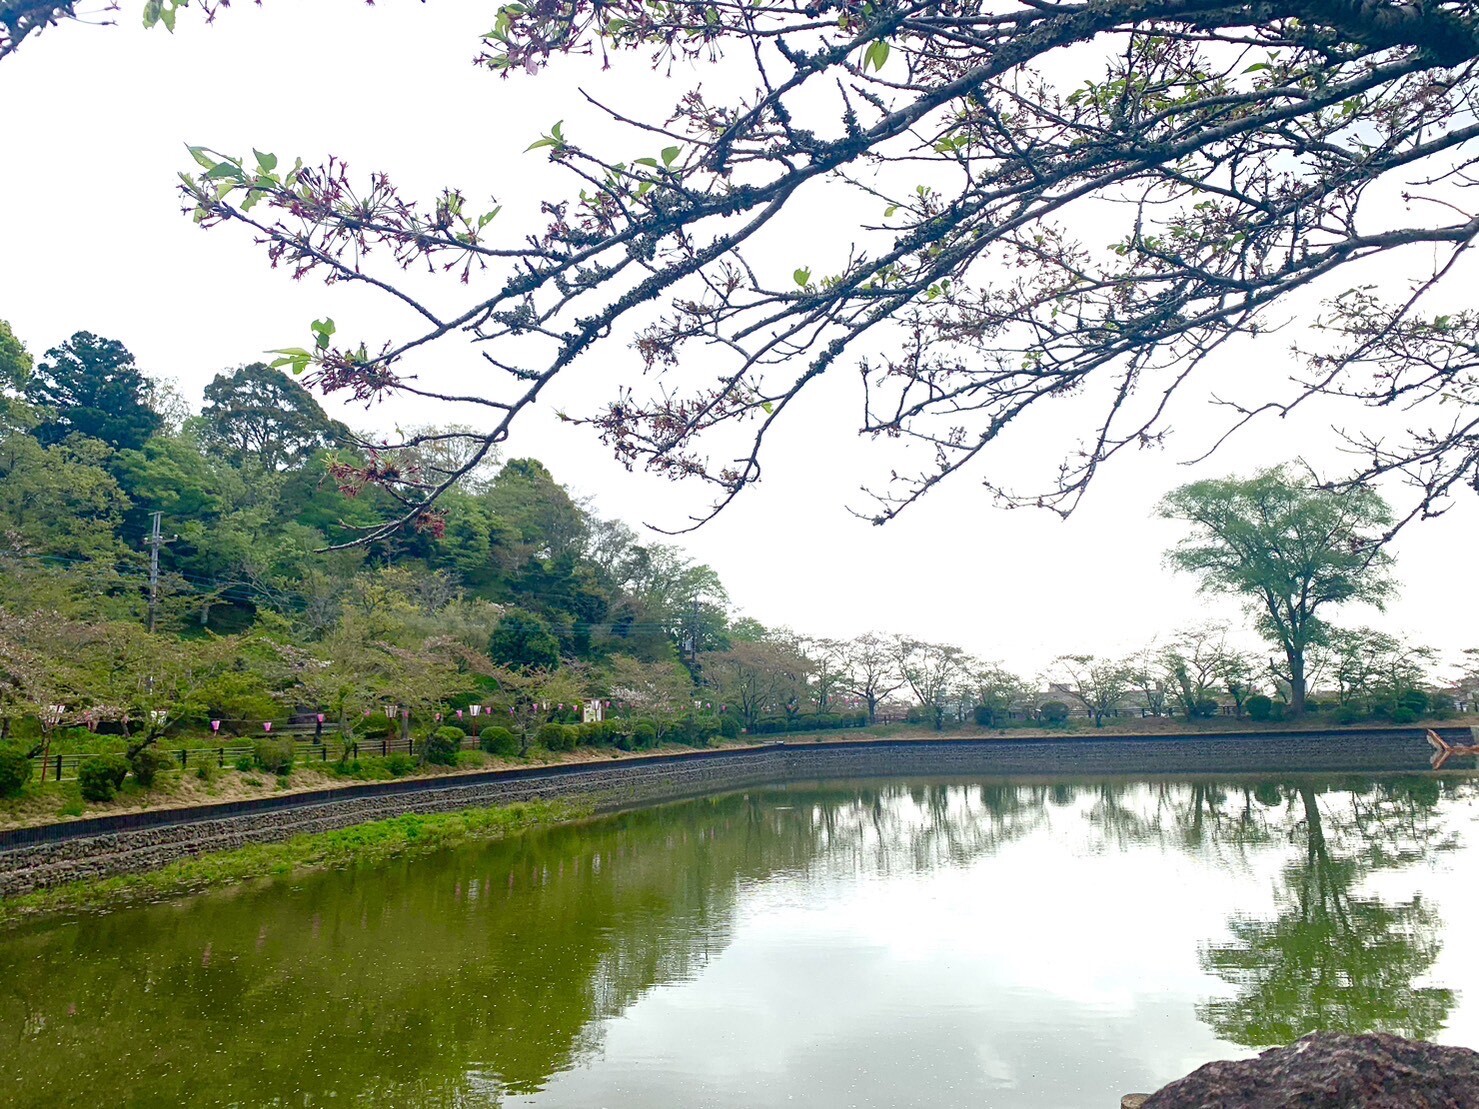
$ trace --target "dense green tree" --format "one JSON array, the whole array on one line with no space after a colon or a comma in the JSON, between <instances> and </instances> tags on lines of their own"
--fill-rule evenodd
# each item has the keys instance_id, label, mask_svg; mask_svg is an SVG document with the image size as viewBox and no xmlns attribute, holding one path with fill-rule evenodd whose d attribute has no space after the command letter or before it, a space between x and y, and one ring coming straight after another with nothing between
<instances>
[{"instance_id":1,"label":"dense green tree","mask_svg":"<svg viewBox=\"0 0 1479 1109\"><path fill-rule=\"evenodd\" d=\"M24 385L24 398L38 409L40 418L34 433L43 444L54 444L74 433L97 439L117 449L138 449L161 426L161 419L150 403L153 386L135 364L134 356L119 342L79 331L64 343L51 349Z\"/></svg>"},{"instance_id":2,"label":"dense green tree","mask_svg":"<svg viewBox=\"0 0 1479 1109\"><path fill-rule=\"evenodd\" d=\"M29 435L17 432L0 439L0 584L7 599L28 609L57 609L72 615L117 618L135 610L143 583L140 556L117 536L131 502L103 465L108 449L95 440L79 438L46 448Z\"/></svg>"},{"instance_id":3,"label":"dense green tree","mask_svg":"<svg viewBox=\"0 0 1479 1109\"><path fill-rule=\"evenodd\" d=\"M25 388L34 366L33 360L25 345L15 334L9 322L0 318L0 393L19 392Z\"/></svg>"},{"instance_id":4,"label":"dense green tree","mask_svg":"<svg viewBox=\"0 0 1479 1109\"><path fill-rule=\"evenodd\" d=\"M30 426L32 421L29 407L21 399L34 367L32 356L24 344L15 334L7 321L0 319L0 434Z\"/></svg>"},{"instance_id":5,"label":"dense green tree","mask_svg":"<svg viewBox=\"0 0 1479 1109\"><path fill-rule=\"evenodd\" d=\"M1363 487L1336 491L1323 488L1313 477L1274 467L1247 479L1227 478L1196 482L1176 489L1160 502L1159 515L1190 524L1190 532L1167 557L1170 566L1199 575L1203 589L1243 597L1256 616L1260 631L1283 651L1287 662L1291 712L1303 713L1307 691L1307 651L1325 640L1329 631L1322 615L1326 609L1347 602L1366 602L1379 608L1390 591L1389 556L1382 550L1383 530L1393 520L1386 504L1374 490Z\"/></svg>"},{"instance_id":6,"label":"dense green tree","mask_svg":"<svg viewBox=\"0 0 1479 1109\"><path fill-rule=\"evenodd\" d=\"M274 471L298 465L318 450L346 440L349 432L343 425L329 418L315 397L285 373L259 362L217 375L204 391L205 404L200 411L207 445L219 448L234 465L253 465L265 471Z\"/></svg>"},{"instance_id":7,"label":"dense green tree","mask_svg":"<svg viewBox=\"0 0 1479 1109\"><path fill-rule=\"evenodd\" d=\"M491 514L509 526L517 540L516 545L502 554L509 569L520 567L530 558L551 559L581 556L584 552L589 529L586 515L544 466L535 459L511 459L492 481L483 496Z\"/></svg>"},{"instance_id":8,"label":"dense green tree","mask_svg":"<svg viewBox=\"0 0 1479 1109\"><path fill-rule=\"evenodd\" d=\"M517 669L554 669L560 662L559 643L544 620L533 613L513 607L503 613L489 640L488 653L492 660L499 665Z\"/></svg>"}]
</instances>

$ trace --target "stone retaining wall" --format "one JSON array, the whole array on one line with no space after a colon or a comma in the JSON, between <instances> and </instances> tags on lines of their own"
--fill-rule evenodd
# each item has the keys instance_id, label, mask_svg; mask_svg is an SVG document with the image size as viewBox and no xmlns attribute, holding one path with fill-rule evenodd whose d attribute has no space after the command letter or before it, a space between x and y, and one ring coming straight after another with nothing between
<instances>
[{"instance_id":1,"label":"stone retaining wall","mask_svg":"<svg viewBox=\"0 0 1479 1109\"><path fill-rule=\"evenodd\" d=\"M339 828L411 812L441 812L534 799L581 799L604 811L768 783L802 780L881 777L1098 776L1171 776L1428 771L1429 750L1420 729L1313 733L1012 740L892 741L780 744L761 748L459 776L455 779L420 779L264 799L211 808L161 811L0 834L0 896L13 895L74 880L150 870L184 857ZM1466 740L1468 731L1454 729L1453 741Z\"/></svg>"}]
</instances>

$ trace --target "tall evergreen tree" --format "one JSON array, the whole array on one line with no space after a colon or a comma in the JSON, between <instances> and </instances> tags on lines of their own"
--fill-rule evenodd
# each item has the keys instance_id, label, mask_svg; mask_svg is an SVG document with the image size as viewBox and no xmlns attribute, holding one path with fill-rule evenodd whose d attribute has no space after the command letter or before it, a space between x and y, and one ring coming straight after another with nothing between
<instances>
[{"instance_id":1,"label":"tall evergreen tree","mask_svg":"<svg viewBox=\"0 0 1479 1109\"><path fill-rule=\"evenodd\" d=\"M77 432L121 449L138 449L160 426L160 417L149 405L153 385L135 365L134 356L120 343L81 330L61 345L48 350L44 360L24 384L24 398L42 411L34 434L44 444L54 444Z\"/></svg>"}]
</instances>

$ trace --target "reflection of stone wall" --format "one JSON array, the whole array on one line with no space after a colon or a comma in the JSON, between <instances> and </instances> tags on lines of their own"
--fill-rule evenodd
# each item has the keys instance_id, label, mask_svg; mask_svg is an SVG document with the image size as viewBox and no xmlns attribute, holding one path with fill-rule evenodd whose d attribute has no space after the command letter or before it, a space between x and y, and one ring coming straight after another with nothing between
<instances>
[{"instance_id":1,"label":"reflection of stone wall","mask_svg":"<svg viewBox=\"0 0 1479 1109\"><path fill-rule=\"evenodd\" d=\"M0 895L16 894L72 880L153 869L183 857L333 829L410 812L437 812L537 798L584 798L607 810L772 782L828 778L1043 775L1076 777L1331 772L1366 773L1427 770L1429 752L1420 730L1395 729L1179 738L911 741L778 744L760 748L469 775L454 779L420 779L285 796L191 810L157 811L0 834ZM1462 742L1467 729L1447 729L1452 741Z\"/></svg>"}]
</instances>

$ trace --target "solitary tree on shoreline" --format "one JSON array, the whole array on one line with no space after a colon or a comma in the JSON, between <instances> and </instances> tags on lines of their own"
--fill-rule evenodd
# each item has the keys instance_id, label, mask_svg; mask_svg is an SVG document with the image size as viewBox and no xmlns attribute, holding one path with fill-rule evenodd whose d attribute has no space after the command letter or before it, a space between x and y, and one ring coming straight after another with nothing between
<instances>
[{"instance_id":1,"label":"solitary tree on shoreline","mask_svg":"<svg viewBox=\"0 0 1479 1109\"><path fill-rule=\"evenodd\" d=\"M1373 489L1362 487L1336 492L1324 488L1312 478L1274 467L1249 479L1225 478L1192 483L1171 491L1158 507L1160 517L1188 522L1193 530L1166 558L1171 567L1200 575L1203 590L1242 596L1256 616L1259 630L1282 650L1287 660L1291 710L1296 716L1304 711L1307 690L1306 651L1325 640L1329 632L1321 612L1343 602L1364 602L1380 608L1393 587L1388 572L1392 559L1381 548L1382 531L1393 519L1387 505Z\"/></svg>"}]
</instances>

